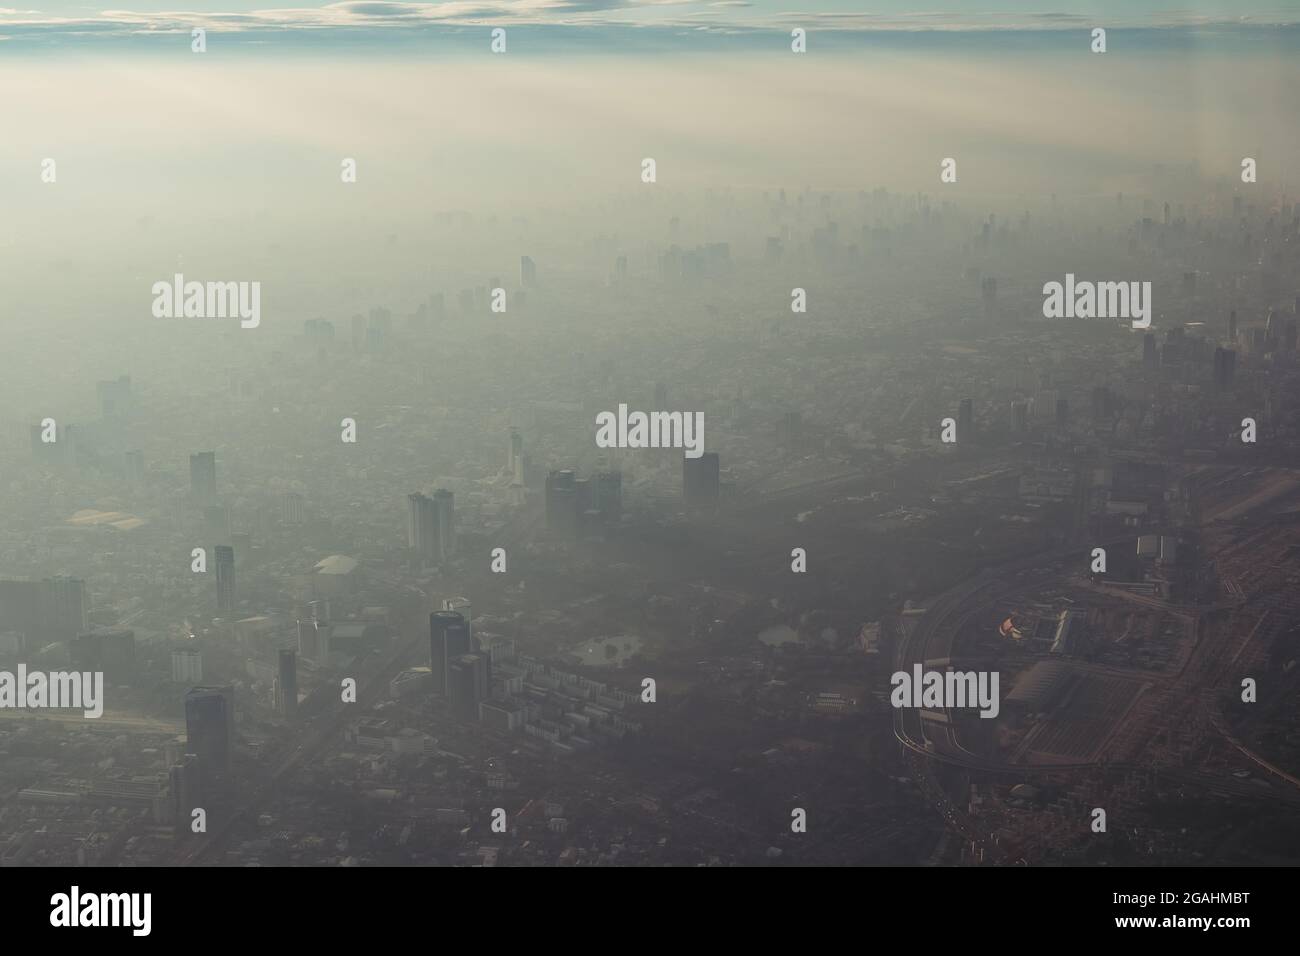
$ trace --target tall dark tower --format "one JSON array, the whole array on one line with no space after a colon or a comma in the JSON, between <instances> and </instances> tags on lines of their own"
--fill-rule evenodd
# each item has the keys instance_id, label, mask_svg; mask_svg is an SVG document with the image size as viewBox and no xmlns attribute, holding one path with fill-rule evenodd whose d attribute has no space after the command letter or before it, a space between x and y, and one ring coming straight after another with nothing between
<instances>
[{"instance_id":1,"label":"tall dark tower","mask_svg":"<svg viewBox=\"0 0 1300 956\"><path fill-rule=\"evenodd\" d=\"M1152 370L1158 367L1158 360L1157 345L1155 335L1151 333L1146 333L1143 339L1143 366L1145 369Z\"/></svg>"},{"instance_id":2,"label":"tall dark tower","mask_svg":"<svg viewBox=\"0 0 1300 956\"><path fill-rule=\"evenodd\" d=\"M196 504L207 505L215 504L217 499L216 484L215 452L203 452L190 455L191 493Z\"/></svg>"},{"instance_id":3,"label":"tall dark tower","mask_svg":"<svg viewBox=\"0 0 1300 956\"><path fill-rule=\"evenodd\" d=\"M296 663L296 651L291 648L280 648L278 654L278 711L285 720L292 720L297 716L298 698Z\"/></svg>"},{"instance_id":4,"label":"tall dark tower","mask_svg":"<svg viewBox=\"0 0 1300 956\"><path fill-rule=\"evenodd\" d=\"M234 610L236 601L235 580L234 551L232 547L219 545L214 548L215 560L215 574L217 593L217 608L219 612L230 612Z\"/></svg>"},{"instance_id":5,"label":"tall dark tower","mask_svg":"<svg viewBox=\"0 0 1300 956\"><path fill-rule=\"evenodd\" d=\"M687 505L705 505L718 502L720 494L720 459L718 453L703 453L699 458L683 457L683 495Z\"/></svg>"},{"instance_id":6,"label":"tall dark tower","mask_svg":"<svg viewBox=\"0 0 1300 956\"><path fill-rule=\"evenodd\" d=\"M1237 339L1238 329L1237 313L1234 309L1230 314L1228 324L1228 338L1231 343L1235 344Z\"/></svg>"},{"instance_id":7,"label":"tall dark tower","mask_svg":"<svg viewBox=\"0 0 1300 956\"><path fill-rule=\"evenodd\" d=\"M957 423L957 441L964 443L969 443L974 439L973 420L973 403L971 398L965 398L960 401Z\"/></svg>"},{"instance_id":8,"label":"tall dark tower","mask_svg":"<svg viewBox=\"0 0 1300 956\"><path fill-rule=\"evenodd\" d=\"M171 815L176 837L188 836L193 832L191 827L194 809L202 806L201 768L199 758L195 754L187 753L169 770L169 792Z\"/></svg>"},{"instance_id":9,"label":"tall dark tower","mask_svg":"<svg viewBox=\"0 0 1300 956\"><path fill-rule=\"evenodd\" d=\"M184 700L187 734L187 751L198 756L204 777L208 779L228 773L230 766L234 735L234 691L231 685L197 686L186 692Z\"/></svg>"},{"instance_id":10,"label":"tall dark tower","mask_svg":"<svg viewBox=\"0 0 1300 956\"><path fill-rule=\"evenodd\" d=\"M447 678L449 662L453 659L470 652L471 646L469 629L463 616L456 611L440 610L430 614L430 664L434 692L447 694Z\"/></svg>"}]
</instances>

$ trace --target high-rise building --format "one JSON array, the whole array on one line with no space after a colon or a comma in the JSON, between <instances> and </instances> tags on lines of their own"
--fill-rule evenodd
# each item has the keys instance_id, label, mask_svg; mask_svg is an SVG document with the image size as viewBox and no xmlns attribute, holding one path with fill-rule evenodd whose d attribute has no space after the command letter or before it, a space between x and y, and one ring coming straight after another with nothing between
<instances>
[{"instance_id":1,"label":"high-rise building","mask_svg":"<svg viewBox=\"0 0 1300 956\"><path fill-rule=\"evenodd\" d=\"M965 443L969 443L974 439L973 420L973 403L971 398L965 398L960 401L957 423L957 441Z\"/></svg>"},{"instance_id":2,"label":"high-rise building","mask_svg":"<svg viewBox=\"0 0 1300 956\"><path fill-rule=\"evenodd\" d=\"M472 614L472 604L468 598L460 596L444 599L442 603L442 609L460 614L464 621L467 633L472 637L473 633Z\"/></svg>"},{"instance_id":3,"label":"high-rise building","mask_svg":"<svg viewBox=\"0 0 1300 956\"><path fill-rule=\"evenodd\" d=\"M222 612L229 612L235 609L236 601L234 550L231 546L214 546L214 557L217 600L217 611Z\"/></svg>"},{"instance_id":4,"label":"high-rise building","mask_svg":"<svg viewBox=\"0 0 1300 956\"><path fill-rule=\"evenodd\" d=\"M1013 433L1022 434L1029 432L1028 403L1023 400L1014 400L1011 405L1011 426Z\"/></svg>"},{"instance_id":5,"label":"high-rise building","mask_svg":"<svg viewBox=\"0 0 1300 956\"><path fill-rule=\"evenodd\" d=\"M517 428L510 428L507 458L507 471L512 477L512 481L523 482L523 439Z\"/></svg>"},{"instance_id":6,"label":"high-rise building","mask_svg":"<svg viewBox=\"0 0 1300 956\"><path fill-rule=\"evenodd\" d=\"M545 485L545 515L547 529L568 537L576 537L580 524L579 520L581 513L579 509L578 494L574 472L568 469L549 472Z\"/></svg>"},{"instance_id":7,"label":"high-rise building","mask_svg":"<svg viewBox=\"0 0 1300 956\"><path fill-rule=\"evenodd\" d=\"M1155 335L1151 333L1146 333L1143 338L1143 368L1150 370L1158 368L1158 361L1157 344Z\"/></svg>"},{"instance_id":8,"label":"high-rise building","mask_svg":"<svg viewBox=\"0 0 1300 956\"><path fill-rule=\"evenodd\" d=\"M488 698L487 656L480 653L464 653L453 658L448 662L447 679L447 696L452 713L461 719L473 721L479 717L479 702Z\"/></svg>"},{"instance_id":9,"label":"high-rise building","mask_svg":"<svg viewBox=\"0 0 1300 956\"><path fill-rule=\"evenodd\" d=\"M683 457L683 497L686 505L705 505L716 503L720 496L720 459L717 452L704 453L698 458Z\"/></svg>"},{"instance_id":10,"label":"high-rise building","mask_svg":"<svg viewBox=\"0 0 1300 956\"><path fill-rule=\"evenodd\" d=\"M217 496L215 458L215 452L203 452L190 455L191 496L196 503L202 505L216 504Z\"/></svg>"},{"instance_id":11,"label":"high-rise building","mask_svg":"<svg viewBox=\"0 0 1300 956\"><path fill-rule=\"evenodd\" d=\"M282 517L285 524L292 525L301 525L304 521L303 496L296 492L285 492L281 499Z\"/></svg>"},{"instance_id":12,"label":"high-rise building","mask_svg":"<svg viewBox=\"0 0 1300 956\"><path fill-rule=\"evenodd\" d=\"M297 621L298 634L297 649L299 657L317 664L327 663L331 649L331 626L326 620L310 619L301 619Z\"/></svg>"},{"instance_id":13,"label":"high-rise building","mask_svg":"<svg viewBox=\"0 0 1300 956\"><path fill-rule=\"evenodd\" d=\"M185 837L192 833L193 810L203 806L202 793L202 778L201 761L196 754L188 753L181 756L180 760L169 769L169 796L171 821L177 837Z\"/></svg>"},{"instance_id":14,"label":"high-rise building","mask_svg":"<svg viewBox=\"0 0 1300 956\"><path fill-rule=\"evenodd\" d=\"M591 507L598 511L602 520L617 521L622 513L622 473L616 471L603 471L596 474L592 481L592 498Z\"/></svg>"},{"instance_id":15,"label":"high-rise building","mask_svg":"<svg viewBox=\"0 0 1300 956\"><path fill-rule=\"evenodd\" d=\"M1236 310L1232 310L1229 317L1228 324L1228 339L1231 344L1235 344L1238 336L1238 323Z\"/></svg>"},{"instance_id":16,"label":"high-rise building","mask_svg":"<svg viewBox=\"0 0 1300 956\"><path fill-rule=\"evenodd\" d=\"M1280 345L1283 340L1282 320L1278 310L1270 309L1267 319L1265 331L1266 347L1268 351L1273 351Z\"/></svg>"},{"instance_id":17,"label":"high-rise building","mask_svg":"<svg viewBox=\"0 0 1300 956\"><path fill-rule=\"evenodd\" d=\"M291 648L280 648L278 652L278 673L277 677L278 709L280 716L287 720L293 720L297 714L298 702L298 694L296 660L296 651Z\"/></svg>"},{"instance_id":18,"label":"high-rise building","mask_svg":"<svg viewBox=\"0 0 1300 956\"><path fill-rule=\"evenodd\" d=\"M129 450L124 455L126 478L133 483L137 483L143 480L145 473L143 450Z\"/></svg>"},{"instance_id":19,"label":"high-rise building","mask_svg":"<svg viewBox=\"0 0 1300 956\"><path fill-rule=\"evenodd\" d=\"M1286 321L1284 335L1284 347L1287 352L1295 352L1297 348L1297 318L1291 318Z\"/></svg>"},{"instance_id":20,"label":"high-rise building","mask_svg":"<svg viewBox=\"0 0 1300 956\"><path fill-rule=\"evenodd\" d=\"M229 772L234 741L234 691L231 685L197 686L189 690L184 697L187 733L187 752L198 755L205 778L210 778Z\"/></svg>"},{"instance_id":21,"label":"high-rise building","mask_svg":"<svg viewBox=\"0 0 1300 956\"><path fill-rule=\"evenodd\" d=\"M105 380L97 382L97 392L102 416L106 418L122 415L129 411L131 402L131 380L129 376L121 376L115 380Z\"/></svg>"},{"instance_id":22,"label":"high-rise building","mask_svg":"<svg viewBox=\"0 0 1300 956\"><path fill-rule=\"evenodd\" d=\"M1235 364L1236 352L1230 349L1216 348L1214 354L1214 384L1217 391L1225 391L1231 389L1235 373Z\"/></svg>"},{"instance_id":23,"label":"high-rise building","mask_svg":"<svg viewBox=\"0 0 1300 956\"><path fill-rule=\"evenodd\" d=\"M437 522L437 535L436 556L439 561L447 561L456 554L456 536L454 502L454 495L450 490L438 489L433 493L433 499Z\"/></svg>"},{"instance_id":24,"label":"high-rise building","mask_svg":"<svg viewBox=\"0 0 1300 956\"><path fill-rule=\"evenodd\" d=\"M1055 423L1057 427L1064 427L1068 425L1069 421L1069 411L1068 400L1062 397L1058 397L1055 404Z\"/></svg>"},{"instance_id":25,"label":"high-rise building","mask_svg":"<svg viewBox=\"0 0 1300 956\"><path fill-rule=\"evenodd\" d=\"M537 278L536 267L534 261L530 256L521 256L520 265L520 277L521 285L527 287L535 285Z\"/></svg>"},{"instance_id":26,"label":"high-rise building","mask_svg":"<svg viewBox=\"0 0 1300 956\"><path fill-rule=\"evenodd\" d=\"M203 676L201 652L196 648L181 647L171 650L171 680L176 683L197 684L202 681Z\"/></svg>"},{"instance_id":27,"label":"high-rise building","mask_svg":"<svg viewBox=\"0 0 1300 956\"><path fill-rule=\"evenodd\" d=\"M108 628L80 634L71 644L71 661L74 669L82 671L103 672L106 680L115 683L128 682L135 674L135 637L132 629Z\"/></svg>"},{"instance_id":28,"label":"high-rise building","mask_svg":"<svg viewBox=\"0 0 1300 956\"><path fill-rule=\"evenodd\" d=\"M471 648L468 627L462 615L453 611L442 610L433 612L430 616L430 662L433 691L442 694L447 693L447 682L448 662L454 658L469 652Z\"/></svg>"},{"instance_id":29,"label":"high-rise building","mask_svg":"<svg viewBox=\"0 0 1300 956\"><path fill-rule=\"evenodd\" d=\"M437 539L438 521L436 509L432 499L420 493L408 495L408 547L422 558L424 562L430 564L437 560Z\"/></svg>"},{"instance_id":30,"label":"high-rise building","mask_svg":"<svg viewBox=\"0 0 1300 956\"><path fill-rule=\"evenodd\" d=\"M71 639L87 629L87 598L83 579L64 576L57 576L40 581L38 589L39 630L44 637L57 640Z\"/></svg>"}]
</instances>

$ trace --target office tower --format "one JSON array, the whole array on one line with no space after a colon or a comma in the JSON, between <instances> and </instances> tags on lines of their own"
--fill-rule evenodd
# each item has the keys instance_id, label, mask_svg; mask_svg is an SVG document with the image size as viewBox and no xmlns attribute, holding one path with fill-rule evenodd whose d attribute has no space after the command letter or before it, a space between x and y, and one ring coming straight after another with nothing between
<instances>
[{"instance_id":1,"label":"office tower","mask_svg":"<svg viewBox=\"0 0 1300 956\"><path fill-rule=\"evenodd\" d=\"M1012 402L1011 407L1011 415L1012 431L1017 434L1023 434L1029 432L1028 411L1028 403L1023 400L1017 400Z\"/></svg>"},{"instance_id":2,"label":"office tower","mask_svg":"<svg viewBox=\"0 0 1300 956\"><path fill-rule=\"evenodd\" d=\"M970 442L974 438L973 423L973 401L969 398L965 398L960 401L957 425L957 441L962 442Z\"/></svg>"},{"instance_id":3,"label":"office tower","mask_svg":"<svg viewBox=\"0 0 1300 956\"><path fill-rule=\"evenodd\" d=\"M620 471L601 471L594 476L592 484L592 507L599 512L602 520L617 521L621 515L622 507L622 476Z\"/></svg>"},{"instance_id":4,"label":"office tower","mask_svg":"<svg viewBox=\"0 0 1300 956\"><path fill-rule=\"evenodd\" d=\"M507 472L512 476L512 480L522 482L523 478L522 460L523 456L523 439L517 428L511 427L509 434L507 460Z\"/></svg>"},{"instance_id":5,"label":"office tower","mask_svg":"<svg viewBox=\"0 0 1300 956\"><path fill-rule=\"evenodd\" d=\"M1216 348L1214 355L1214 384L1217 391L1225 391L1231 388L1235 371L1235 351L1221 348Z\"/></svg>"},{"instance_id":6,"label":"office tower","mask_svg":"<svg viewBox=\"0 0 1300 956\"><path fill-rule=\"evenodd\" d=\"M1264 355L1268 348L1268 343L1266 329L1256 328L1249 329L1249 350L1251 355L1256 357Z\"/></svg>"},{"instance_id":7,"label":"office tower","mask_svg":"<svg viewBox=\"0 0 1300 956\"><path fill-rule=\"evenodd\" d=\"M660 411L668 411L668 389L665 383L660 382L655 384L654 389L654 406L653 410Z\"/></svg>"},{"instance_id":8,"label":"office tower","mask_svg":"<svg viewBox=\"0 0 1300 956\"><path fill-rule=\"evenodd\" d=\"M1092 416L1095 422L1110 419L1113 413L1111 397L1109 389L1104 386L1097 386L1092 389Z\"/></svg>"},{"instance_id":9,"label":"office tower","mask_svg":"<svg viewBox=\"0 0 1300 956\"><path fill-rule=\"evenodd\" d=\"M80 634L70 645L72 668L80 671L103 672L106 680L113 683L127 683L135 674L135 633L129 629L112 628Z\"/></svg>"},{"instance_id":10,"label":"office tower","mask_svg":"<svg viewBox=\"0 0 1300 956\"><path fill-rule=\"evenodd\" d=\"M433 612L430 616L430 662L433 690L444 695L447 691L447 674L448 662L454 658L469 652L471 646L468 629L465 620L458 612L442 610Z\"/></svg>"},{"instance_id":11,"label":"office tower","mask_svg":"<svg viewBox=\"0 0 1300 956\"><path fill-rule=\"evenodd\" d=\"M1158 368L1158 359L1156 338L1154 334L1150 333L1146 333L1143 338L1143 368L1150 370Z\"/></svg>"},{"instance_id":12,"label":"office tower","mask_svg":"<svg viewBox=\"0 0 1300 956\"><path fill-rule=\"evenodd\" d=\"M124 456L126 476L129 482L137 483L143 480L145 472L143 453L141 450L131 450L126 452Z\"/></svg>"},{"instance_id":13,"label":"office tower","mask_svg":"<svg viewBox=\"0 0 1300 956\"><path fill-rule=\"evenodd\" d=\"M1068 425L1069 421L1069 413L1068 400L1064 398L1057 398L1055 405L1055 422L1058 427L1064 427Z\"/></svg>"},{"instance_id":14,"label":"office tower","mask_svg":"<svg viewBox=\"0 0 1300 956\"><path fill-rule=\"evenodd\" d=\"M124 414L130 409L131 397L131 380L129 376L122 376L115 380L98 381L97 386L97 392L102 416L106 418Z\"/></svg>"},{"instance_id":15,"label":"office tower","mask_svg":"<svg viewBox=\"0 0 1300 956\"><path fill-rule=\"evenodd\" d=\"M87 630L87 599L84 581L77 578L59 576L45 579L38 585L38 629L43 636L52 640L68 640Z\"/></svg>"},{"instance_id":16,"label":"office tower","mask_svg":"<svg viewBox=\"0 0 1300 956\"><path fill-rule=\"evenodd\" d=\"M460 719L472 721L478 719L478 702L487 699L487 656L480 653L463 653L449 660L447 672L447 695L452 713Z\"/></svg>"},{"instance_id":17,"label":"office tower","mask_svg":"<svg viewBox=\"0 0 1300 956\"><path fill-rule=\"evenodd\" d=\"M434 501L422 493L408 495L408 547L422 558L425 563L433 563L437 558L437 526L438 520Z\"/></svg>"},{"instance_id":18,"label":"office tower","mask_svg":"<svg viewBox=\"0 0 1300 956\"><path fill-rule=\"evenodd\" d=\"M472 613L472 606L470 600L464 597L445 598L442 603L442 610L458 613L462 616L466 630L472 639L473 634Z\"/></svg>"},{"instance_id":19,"label":"office tower","mask_svg":"<svg viewBox=\"0 0 1300 956\"><path fill-rule=\"evenodd\" d=\"M332 627L328 622L326 617L317 617L313 606L313 613L311 619L301 619L297 620L298 636L298 655L303 659L320 665L328 662L332 647L331 643ZM311 602L314 606L317 602Z\"/></svg>"},{"instance_id":20,"label":"office tower","mask_svg":"<svg viewBox=\"0 0 1300 956\"><path fill-rule=\"evenodd\" d=\"M205 778L210 779L229 772L234 741L234 691L231 685L209 686L195 686L186 692L184 699L187 734L187 752L197 754Z\"/></svg>"},{"instance_id":21,"label":"office tower","mask_svg":"<svg viewBox=\"0 0 1300 956\"><path fill-rule=\"evenodd\" d=\"M521 285L527 287L536 284L536 267L534 262L530 256L521 256L520 265L520 279Z\"/></svg>"},{"instance_id":22,"label":"office tower","mask_svg":"<svg viewBox=\"0 0 1300 956\"><path fill-rule=\"evenodd\" d=\"M456 537L454 503L454 495L450 490L438 489L432 495L436 517L436 532L437 536L435 549L437 559L441 561L448 560L456 554Z\"/></svg>"},{"instance_id":23,"label":"office tower","mask_svg":"<svg viewBox=\"0 0 1300 956\"><path fill-rule=\"evenodd\" d=\"M169 791L170 813L175 832L178 837L187 836L193 832L192 822L194 809L202 807L202 778L201 761L196 754L188 753L181 756L180 760L169 769Z\"/></svg>"},{"instance_id":24,"label":"office tower","mask_svg":"<svg viewBox=\"0 0 1300 956\"><path fill-rule=\"evenodd\" d=\"M217 498L216 483L215 452L203 452L190 455L191 496L196 503L202 505L215 504Z\"/></svg>"},{"instance_id":25,"label":"office tower","mask_svg":"<svg viewBox=\"0 0 1300 956\"><path fill-rule=\"evenodd\" d=\"M1237 314L1234 309L1230 314L1228 322L1228 339L1231 344L1235 344L1238 333L1238 327Z\"/></svg>"},{"instance_id":26,"label":"office tower","mask_svg":"<svg viewBox=\"0 0 1300 956\"><path fill-rule=\"evenodd\" d=\"M986 317L991 317L994 313L996 305L997 280L993 277L986 277L981 281L982 301L984 312Z\"/></svg>"},{"instance_id":27,"label":"office tower","mask_svg":"<svg viewBox=\"0 0 1300 956\"><path fill-rule=\"evenodd\" d=\"M278 652L278 712L285 720L293 720L297 713L298 697L296 661L296 651L290 648L280 648Z\"/></svg>"},{"instance_id":28,"label":"office tower","mask_svg":"<svg viewBox=\"0 0 1300 956\"><path fill-rule=\"evenodd\" d=\"M217 595L217 611L222 612L230 612L234 610L236 602L234 551L232 547L219 545L214 548L215 575Z\"/></svg>"},{"instance_id":29,"label":"office tower","mask_svg":"<svg viewBox=\"0 0 1300 956\"><path fill-rule=\"evenodd\" d=\"M201 652L196 648L181 647L173 649L171 653L171 680L176 683L197 684L201 682L203 676Z\"/></svg>"},{"instance_id":30,"label":"office tower","mask_svg":"<svg viewBox=\"0 0 1300 956\"><path fill-rule=\"evenodd\" d=\"M579 526L579 511L575 476L572 470L550 471L545 484L545 513L547 529L567 536L576 536Z\"/></svg>"},{"instance_id":31,"label":"office tower","mask_svg":"<svg viewBox=\"0 0 1300 956\"><path fill-rule=\"evenodd\" d=\"M683 497L686 505L705 505L718 502L720 492L720 461L718 453L705 453L697 458L683 457Z\"/></svg>"},{"instance_id":32,"label":"office tower","mask_svg":"<svg viewBox=\"0 0 1300 956\"><path fill-rule=\"evenodd\" d=\"M1170 203L1166 201L1163 205L1163 224L1167 226L1170 224Z\"/></svg>"},{"instance_id":33,"label":"office tower","mask_svg":"<svg viewBox=\"0 0 1300 956\"><path fill-rule=\"evenodd\" d=\"M1270 309L1267 318L1265 332L1266 346L1269 351L1275 350L1282 343L1283 334L1281 317L1277 310Z\"/></svg>"},{"instance_id":34,"label":"office tower","mask_svg":"<svg viewBox=\"0 0 1300 956\"><path fill-rule=\"evenodd\" d=\"M296 492L287 492L282 495L281 506L282 520L289 525L301 525L304 521L303 496Z\"/></svg>"},{"instance_id":35,"label":"office tower","mask_svg":"<svg viewBox=\"0 0 1300 956\"><path fill-rule=\"evenodd\" d=\"M1284 331L1284 347L1286 351L1291 352L1296 351L1297 345L1297 318L1291 318L1286 321Z\"/></svg>"}]
</instances>

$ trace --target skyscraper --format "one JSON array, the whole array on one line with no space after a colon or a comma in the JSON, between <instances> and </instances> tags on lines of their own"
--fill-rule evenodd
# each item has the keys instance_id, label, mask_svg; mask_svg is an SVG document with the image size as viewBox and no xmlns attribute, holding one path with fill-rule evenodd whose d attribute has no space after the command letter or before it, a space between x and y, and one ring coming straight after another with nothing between
<instances>
[{"instance_id":1,"label":"skyscraper","mask_svg":"<svg viewBox=\"0 0 1300 956\"><path fill-rule=\"evenodd\" d=\"M217 499L216 483L215 452L201 452L190 456L191 494L196 504L204 505L215 504Z\"/></svg>"},{"instance_id":2,"label":"skyscraper","mask_svg":"<svg viewBox=\"0 0 1300 956\"><path fill-rule=\"evenodd\" d=\"M202 806L201 761L196 754L188 753L183 755L177 763L169 769L169 795L171 816L175 834L179 837L187 836L192 833L193 810Z\"/></svg>"},{"instance_id":3,"label":"skyscraper","mask_svg":"<svg viewBox=\"0 0 1300 956\"><path fill-rule=\"evenodd\" d=\"M527 287L535 285L537 277L536 268L534 261L530 256L521 256L520 265L520 277L521 285Z\"/></svg>"},{"instance_id":4,"label":"skyscraper","mask_svg":"<svg viewBox=\"0 0 1300 956\"><path fill-rule=\"evenodd\" d=\"M577 536L580 514L578 503L578 494L574 472L568 469L549 472L545 485L545 519L548 530L555 531L565 536L572 537Z\"/></svg>"},{"instance_id":5,"label":"skyscraper","mask_svg":"<svg viewBox=\"0 0 1300 956\"><path fill-rule=\"evenodd\" d=\"M487 656L480 653L464 653L449 660L447 678L447 696L451 711L460 719L472 721L478 719L478 704L488 696Z\"/></svg>"},{"instance_id":6,"label":"skyscraper","mask_svg":"<svg viewBox=\"0 0 1300 956\"><path fill-rule=\"evenodd\" d=\"M419 493L408 495L408 547L422 558L425 563L433 563L437 558L437 514L433 499Z\"/></svg>"},{"instance_id":7,"label":"skyscraper","mask_svg":"<svg viewBox=\"0 0 1300 956\"><path fill-rule=\"evenodd\" d=\"M962 442L970 442L974 439L973 422L973 403L971 398L965 398L960 401L957 425L957 441Z\"/></svg>"},{"instance_id":8,"label":"skyscraper","mask_svg":"<svg viewBox=\"0 0 1300 956\"><path fill-rule=\"evenodd\" d=\"M234 691L231 685L198 686L189 690L184 697L187 734L187 751L198 756L205 778L209 779L227 773L230 767L234 738Z\"/></svg>"},{"instance_id":9,"label":"skyscraper","mask_svg":"<svg viewBox=\"0 0 1300 956\"><path fill-rule=\"evenodd\" d=\"M717 452L703 454L697 458L683 457L683 498L687 505L705 505L718 502L720 494L720 459Z\"/></svg>"},{"instance_id":10,"label":"skyscraper","mask_svg":"<svg viewBox=\"0 0 1300 956\"><path fill-rule=\"evenodd\" d=\"M599 512L602 520L617 521L622 513L622 473L616 470L599 472L594 477L592 483L592 498L591 507Z\"/></svg>"},{"instance_id":11,"label":"skyscraper","mask_svg":"<svg viewBox=\"0 0 1300 956\"><path fill-rule=\"evenodd\" d=\"M1143 338L1143 367L1149 371L1158 367L1158 358L1156 338L1154 334L1150 333L1146 333Z\"/></svg>"},{"instance_id":12,"label":"skyscraper","mask_svg":"<svg viewBox=\"0 0 1300 956\"><path fill-rule=\"evenodd\" d=\"M445 561L454 556L456 551L456 537L454 503L454 495L450 490L439 489L434 492L433 499L436 516L437 537L436 542L436 556L439 561Z\"/></svg>"},{"instance_id":13,"label":"skyscraper","mask_svg":"<svg viewBox=\"0 0 1300 956\"><path fill-rule=\"evenodd\" d=\"M460 614L463 618L467 633L472 638L473 634L472 611L472 604L468 598L459 596L445 599L442 603L442 609Z\"/></svg>"},{"instance_id":14,"label":"skyscraper","mask_svg":"<svg viewBox=\"0 0 1300 956\"><path fill-rule=\"evenodd\" d=\"M523 450L523 439L517 428L510 428L507 458L507 470L513 481L522 482L523 478L522 464Z\"/></svg>"},{"instance_id":15,"label":"skyscraper","mask_svg":"<svg viewBox=\"0 0 1300 956\"><path fill-rule=\"evenodd\" d=\"M296 492L286 492L282 497L282 520L289 525L300 525L304 522L303 499L302 495Z\"/></svg>"},{"instance_id":16,"label":"skyscraper","mask_svg":"<svg viewBox=\"0 0 1300 956\"><path fill-rule=\"evenodd\" d=\"M430 616L430 663L433 688L435 692L443 694L447 693L448 662L454 658L469 652L471 648L468 628L462 615L454 611L442 610L433 612Z\"/></svg>"},{"instance_id":17,"label":"skyscraper","mask_svg":"<svg viewBox=\"0 0 1300 956\"><path fill-rule=\"evenodd\" d=\"M215 575L217 596L217 611L222 612L229 612L235 609L236 601L234 551L232 547L219 545L214 548Z\"/></svg>"}]
</instances>

